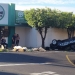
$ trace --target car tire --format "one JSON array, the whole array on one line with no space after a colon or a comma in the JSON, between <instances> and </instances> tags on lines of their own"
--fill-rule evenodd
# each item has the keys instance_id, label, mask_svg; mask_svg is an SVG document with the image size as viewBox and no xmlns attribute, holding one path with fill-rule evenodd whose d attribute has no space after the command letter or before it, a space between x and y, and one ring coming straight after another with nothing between
<instances>
[{"instance_id":1,"label":"car tire","mask_svg":"<svg viewBox=\"0 0 75 75\"><path fill-rule=\"evenodd\" d=\"M55 39L53 39L52 42L53 45L57 44L57 40Z\"/></svg>"}]
</instances>

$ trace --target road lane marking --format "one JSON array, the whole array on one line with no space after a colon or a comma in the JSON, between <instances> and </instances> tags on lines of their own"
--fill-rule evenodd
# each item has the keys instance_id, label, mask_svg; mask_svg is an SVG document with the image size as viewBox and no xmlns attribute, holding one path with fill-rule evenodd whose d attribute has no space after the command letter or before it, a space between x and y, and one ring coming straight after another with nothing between
<instances>
[{"instance_id":1,"label":"road lane marking","mask_svg":"<svg viewBox=\"0 0 75 75\"><path fill-rule=\"evenodd\" d=\"M31 73L28 75L61 75L56 73L56 72L49 71L45 71L47 72L35 73Z\"/></svg>"},{"instance_id":2,"label":"road lane marking","mask_svg":"<svg viewBox=\"0 0 75 75\"><path fill-rule=\"evenodd\" d=\"M26 63L24 64L1 64L0 67L3 66L17 66L28 65L47 65L52 63Z\"/></svg>"},{"instance_id":3,"label":"road lane marking","mask_svg":"<svg viewBox=\"0 0 75 75\"><path fill-rule=\"evenodd\" d=\"M66 57L68 61L71 65L75 66L75 64L70 60L69 56L73 56L74 55L70 55L68 56L67 54Z\"/></svg>"}]
</instances>

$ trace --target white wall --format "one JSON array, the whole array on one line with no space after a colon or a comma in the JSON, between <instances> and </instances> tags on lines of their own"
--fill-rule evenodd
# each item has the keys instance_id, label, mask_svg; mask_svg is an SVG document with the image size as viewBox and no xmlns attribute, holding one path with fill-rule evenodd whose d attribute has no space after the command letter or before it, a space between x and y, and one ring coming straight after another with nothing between
<instances>
[{"instance_id":1,"label":"white wall","mask_svg":"<svg viewBox=\"0 0 75 75\"><path fill-rule=\"evenodd\" d=\"M33 47L37 47L37 36L36 32L38 32L34 29L36 28L29 28L25 27L27 28L23 27L15 27L15 33L18 34L19 34L20 38L19 46L20 44L20 46Z\"/></svg>"},{"instance_id":2,"label":"white wall","mask_svg":"<svg viewBox=\"0 0 75 75\"><path fill-rule=\"evenodd\" d=\"M59 40L67 39L68 38L67 33L67 31L62 29L49 28L47 34L45 41L45 46L49 46L53 39L58 39L56 40L61 39ZM37 43L37 47L40 47L42 44L41 40L42 42L40 34L37 32L37 39L38 39Z\"/></svg>"},{"instance_id":3,"label":"white wall","mask_svg":"<svg viewBox=\"0 0 75 75\"><path fill-rule=\"evenodd\" d=\"M29 28L25 27L27 28L23 27L15 27L15 33L18 33L20 36L20 44L21 46L32 47L40 47L42 44L41 36L40 35L36 29L34 28ZM49 28L47 34L45 41L45 46L49 46L53 39L57 39L58 41L58 39L62 40L67 38L67 31L62 29L59 29Z\"/></svg>"},{"instance_id":4,"label":"white wall","mask_svg":"<svg viewBox=\"0 0 75 75\"><path fill-rule=\"evenodd\" d=\"M8 4L4 4L0 3L0 6L2 6L5 12L5 14L3 18L3 19L0 20L0 24L3 24L8 25Z\"/></svg>"},{"instance_id":5,"label":"white wall","mask_svg":"<svg viewBox=\"0 0 75 75\"><path fill-rule=\"evenodd\" d=\"M25 46L25 27L15 27L15 33L18 34L19 34L20 38L19 45L24 46Z\"/></svg>"},{"instance_id":6,"label":"white wall","mask_svg":"<svg viewBox=\"0 0 75 75\"><path fill-rule=\"evenodd\" d=\"M29 47L37 47L37 30L36 32L35 28L26 28L26 39L25 43L26 41L26 46Z\"/></svg>"}]
</instances>

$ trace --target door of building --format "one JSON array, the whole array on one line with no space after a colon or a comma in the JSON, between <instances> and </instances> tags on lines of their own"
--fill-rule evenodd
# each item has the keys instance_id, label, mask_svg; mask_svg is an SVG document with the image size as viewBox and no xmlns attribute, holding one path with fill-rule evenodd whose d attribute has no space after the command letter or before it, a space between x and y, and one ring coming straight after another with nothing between
<instances>
[{"instance_id":1,"label":"door of building","mask_svg":"<svg viewBox=\"0 0 75 75\"><path fill-rule=\"evenodd\" d=\"M9 31L8 32L8 27L6 26L0 26L0 36L8 37Z\"/></svg>"},{"instance_id":2,"label":"door of building","mask_svg":"<svg viewBox=\"0 0 75 75\"><path fill-rule=\"evenodd\" d=\"M5 35L3 35L4 30L4 26L0 26L0 38Z\"/></svg>"}]
</instances>

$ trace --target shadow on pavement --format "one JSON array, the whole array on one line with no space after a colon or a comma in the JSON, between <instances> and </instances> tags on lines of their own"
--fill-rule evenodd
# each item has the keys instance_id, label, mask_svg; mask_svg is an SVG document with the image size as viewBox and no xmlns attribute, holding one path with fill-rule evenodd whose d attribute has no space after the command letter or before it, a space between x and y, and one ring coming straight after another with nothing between
<instances>
[{"instance_id":1,"label":"shadow on pavement","mask_svg":"<svg viewBox=\"0 0 75 75\"><path fill-rule=\"evenodd\" d=\"M24 54L14 53L0 53L0 63L47 63L48 62L52 64L45 64L48 65L52 66L50 65L54 66L65 67L75 68L74 66L70 65L66 58L65 57L60 57L61 56L60 55L56 58L55 58L51 57L52 58L48 57L50 58L46 57L43 57L35 55L35 57L32 53L32 55L28 54ZM14 74L7 74L10 75L16 75ZM56 59L58 58L59 58L59 57L61 58L60 59ZM1 73L0 75L2 75ZM5 73L5 75L6 75L6 74Z\"/></svg>"},{"instance_id":2,"label":"shadow on pavement","mask_svg":"<svg viewBox=\"0 0 75 75\"><path fill-rule=\"evenodd\" d=\"M20 75L22 74L17 74L5 72L0 72L0 75Z\"/></svg>"},{"instance_id":3,"label":"shadow on pavement","mask_svg":"<svg viewBox=\"0 0 75 75\"><path fill-rule=\"evenodd\" d=\"M51 58L43 57L30 55L25 54L13 53L0 53L0 62L2 62L6 63L4 62L9 63L41 63L52 62L50 63L54 62L58 62L58 60Z\"/></svg>"}]
</instances>

